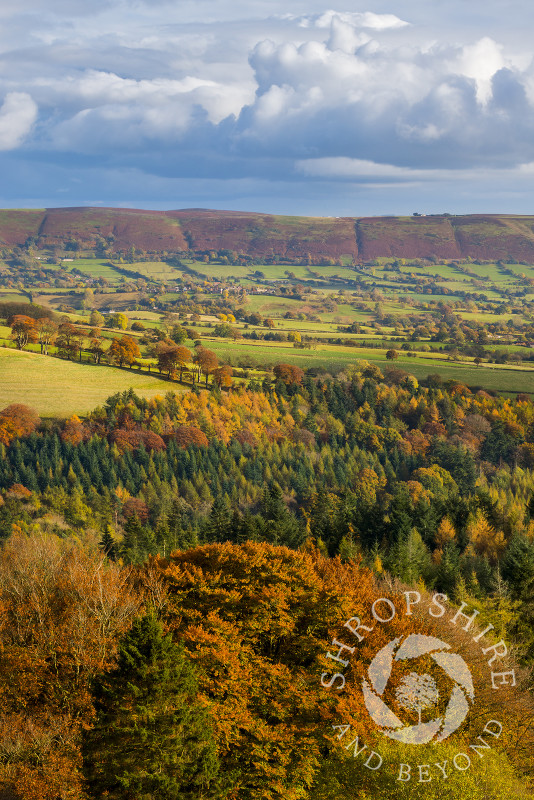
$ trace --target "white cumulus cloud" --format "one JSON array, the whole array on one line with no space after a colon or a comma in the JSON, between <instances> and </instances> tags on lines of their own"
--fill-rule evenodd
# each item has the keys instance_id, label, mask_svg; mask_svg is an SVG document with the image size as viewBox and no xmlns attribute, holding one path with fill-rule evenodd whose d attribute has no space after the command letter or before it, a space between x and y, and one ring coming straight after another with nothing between
<instances>
[{"instance_id":1,"label":"white cumulus cloud","mask_svg":"<svg viewBox=\"0 0 534 800\"><path fill-rule=\"evenodd\" d=\"M17 148L30 132L37 118L38 111L37 106L29 94L22 92L11 92L6 95L0 111L0 150L5 151Z\"/></svg>"}]
</instances>

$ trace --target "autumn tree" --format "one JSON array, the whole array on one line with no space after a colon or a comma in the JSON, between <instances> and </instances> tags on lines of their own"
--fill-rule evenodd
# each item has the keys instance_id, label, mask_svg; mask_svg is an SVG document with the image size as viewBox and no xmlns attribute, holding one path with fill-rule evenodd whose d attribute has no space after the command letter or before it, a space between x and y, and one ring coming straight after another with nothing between
<instances>
[{"instance_id":1,"label":"autumn tree","mask_svg":"<svg viewBox=\"0 0 534 800\"><path fill-rule=\"evenodd\" d=\"M108 327L112 327L121 330L126 330L128 323L128 317L124 314L120 312L116 312L107 316L105 319L105 322Z\"/></svg>"},{"instance_id":2,"label":"autumn tree","mask_svg":"<svg viewBox=\"0 0 534 800\"><path fill-rule=\"evenodd\" d=\"M181 640L198 667L200 689L211 701L222 772L231 781L227 797L270 800L283 796L289 800L314 796L312 788L323 763L334 769L330 792L317 796L325 799L337 796L334 787L344 774L344 765L337 763L326 741L331 715L354 726L347 743L360 733L367 743L374 732L359 691L323 690L317 677L322 675L325 683L341 668L324 655L331 639L354 644L342 622L356 616L366 625L372 626L369 609L377 595L372 574L357 560L326 559L310 542L299 551L249 542L239 546L228 543L208 545L153 561L168 590L166 602L166 623L175 640ZM395 627L376 630L357 645L355 654L347 653L351 666L346 680L359 688L371 660L381 646L411 630L411 617L395 618ZM224 524L232 525L232 518L225 514ZM419 619L415 630L421 631Z\"/></svg>"},{"instance_id":3,"label":"autumn tree","mask_svg":"<svg viewBox=\"0 0 534 800\"><path fill-rule=\"evenodd\" d=\"M10 404L0 412L0 442L8 446L13 439L24 436L27 436L36 429L40 421L39 417L35 410L25 404Z\"/></svg>"},{"instance_id":4,"label":"autumn tree","mask_svg":"<svg viewBox=\"0 0 534 800\"><path fill-rule=\"evenodd\" d=\"M180 378L181 382L184 368L191 359L191 352L185 347L181 345L168 345L164 342L159 342L156 346L155 351L157 355L159 372L167 372L169 377L175 377L176 371L179 368Z\"/></svg>"},{"instance_id":5,"label":"autumn tree","mask_svg":"<svg viewBox=\"0 0 534 800\"><path fill-rule=\"evenodd\" d=\"M125 335L119 339L115 337L108 351L108 356L110 360L122 367L126 364L131 365L136 359L140 357L140 351L137 342L131 336Z\"/></svg>"},{"instance_id":6,"label":"autumn tree","mask_svg":"<svg viewBox=\"0 0 534 800\"><path fill-rule=\"evenodd\" d=\"M196 349L193 361L197 365L198 373L198 382L202 374L204 374L206 379L206 385L207 387L210 374L212 374L218 365L218 359L214 352L199 345Z\"/></svg>"},{"instance_id":7,"label":"autumn tree","mask_svg":"<svg viewBox=\"0 0 534 800\"><path fill-rule=\"evenodd\" d=\"M177 364L180 371L179 378L181 382L182 380L183 372L188 363L191 361L191 353L189 349L181 345L176 348L176 354Z\"/></svg>"},{"instance_id":8,"label":"autumn tree","mask_svg":"<svg viewBox=\"0 0 534 800\"><path fill-rule=\"evenodd\" d=\"M289 385L295 384L300 385L304 378L304 373L302 369L294 365L288 364L277 364L274 368L274 374L277 379L282 381L284 384Z\"/></svg>"},{"instance_id":9,"label":"autumn tree","mask_svg":"<svg viewBox=\"0 0 534 800\"><path fill-rule=\"evenodd\" d=\"M106 352L104 345L104 341L100 333L99 329L94 329L91 333L91 337L89 345L88 350L91 354L95 364L100 364L102 358Z\"/></svg>"},{"instance_id":10,"label":"autumn tree","mask_svg":"<svg viewBox=\"0 0 534 800\"><path fill-rule=\"evenodd\" d=\"M467 535L470 542L476 552L487 557L491 563L495 564L505 549L506 543L504 533L492 526L485 515L480 511L471 519L467 527Z\"/></svg>"},{"instance_id":11,"label":"autumn tree","mask_svg":"<svg viewBox=\"0 0 534 800\"><path fill-rule=\"evenodd\" d=\"M48 351L50 346L54 341L57 334L58 328L57 324L50 318L45 317L37 320L36 324L38 335L38 339L41 349L41 354L48 355Z\"/></svg>"},{"instance_id":12,"label":"autumn tree","mask_svg":"<svg viewBox=\"0 0 534 800\"><path fill-rule=\"evenodd\" d=\"M67 321L60 324L58 330L57 337L55 342L59 355L68 359L75 358L82 345L84 330Z\"/></svg>"},{"instance_id":13,"label":"autumn tree","mask_svg":"<svg viewBox=\"0 0 534 800\"><path fill-rule=\"evenodd\" d=\"M208 447L208 440L205 434L199 428L186 425L181 425L176 428L173 437L179 447L186 448L192 445L203 447Z\"/></svg>"},{"instance_id":14,"label":"autumn tree","mask_svg":"<svg viewBox=\"0 0 534 800\"><path fill-rule=\"evenodd\" d=\"M89 324L94 327L101 327L104 323L104 317L97 309L93 308L91 312L89 320Z\"/></svg>"},{"instance_id":15,"label":"autumn tree","mask_svg":"<svg viewBox=\"0 0 534 800\"><path fill-rule=\"evenodd\" d=\"M394 360L398 359L398 354L397 350L393 349L389 349L386 353L386 359L389 360Z\"/></svg>"},{"instance_id":16,"label":"autumn tree","mask_svg":"<svg viewBox=\"0 0 534 800\"><path fill-rule=\"evenodd\" d=\"M213 375L213 382L219 387L223 388L227 388L231 387L232 383L232 376L233 372L232 368L228 365L224 365L214 370Z\"/></svg>"},{"instance_id":17,"label":"autumn tree","mask_svg":"<svg viewBox=\"0 0 534 800\"><path fill-rule=\"evenodd\" d=\"M80 727L89 724L93 714L90 684L94 676L111 665L116 649L116 639L130 626L132 618L139 613L140 601L128 584L128 575L102 556L86 551L76 539L63 539L39 533L26 536L16 532L5 544L0 554L0 600L3 612L0 628L2 643L2 663L0 671L0 690L2 694L2 714L0 718L0 785L12 787L12 796L25 800L54 800L65 797L82 800L78 765Z\"/></svg>"},{"instance_id":18,"label":"autumn tree","mask_svg":"<svg viewBox=\"0 0 534 800\"><path fill-rule=\"evenodd\" d=\"M154 614L150 612L134 621L132 628L120 642L117 668L101 676L95 686L96 722L84 736L83 763L88 795L96 800L104 797L115 800L170 800L218 796L216 781L218 770L218 762L209 713L197 695L198 689L194 670L182 647L165 635Z\"/></svg>"},{"instance_id":19,"label":"autumn tree","mask_svg":"<svg viewBox=\"0 0 534 800\"><path fill-rule=\"evenodd\" d=\"M23 315L15 315L10 321L11 329L10 338L16 342L16 345L19 350L24 350L28 344L38 342L38 332L34 318Z\"/></svg>"},{"instance_id":20,"label":"autumn tree","mask_svg":"<svg viewBox=\"0 0 534 800\"><path fill-rule=\"evenodd\" d=\"M174 378L176 374L176 369L178 361L177 352L177 347L174 345L169 345L164 342L159 342L156 347L159 373L167 373L169 378Z\"/></svg>"}]
</instances>

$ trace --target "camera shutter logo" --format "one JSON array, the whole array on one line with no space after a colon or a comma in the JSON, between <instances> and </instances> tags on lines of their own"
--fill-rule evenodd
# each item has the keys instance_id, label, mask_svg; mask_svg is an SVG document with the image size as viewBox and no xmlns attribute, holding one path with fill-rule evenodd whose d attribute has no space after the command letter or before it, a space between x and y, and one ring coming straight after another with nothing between
<instances>
[{"instance_id":1,"label":"camera shutter logo","mask_svg":"<svg viewBox=\"0 0 534 800\"><path fill-rule=\"evenodd\" d=\"M450 646L439 639L421 634L412 634L392 640L376 654L368 668L368 680L364 679L362 687L366 707L372 719L385 735L398 741L411 744L425 744L433 740L439 743L451 735L464 721L474 700L474 690L471 672L462 657L450 651ZM390 679L394 663L403 661L408 663L428 654L453 682L453 688L445 711L442 716L427 722L421 722L421 711L435 704L438 698L438 691L434 680L430 675L413 672L404 678L396 693L397 700L401 706L419 712L419 724L406 726L382 699Z\"/></svg>"}]
</instances>

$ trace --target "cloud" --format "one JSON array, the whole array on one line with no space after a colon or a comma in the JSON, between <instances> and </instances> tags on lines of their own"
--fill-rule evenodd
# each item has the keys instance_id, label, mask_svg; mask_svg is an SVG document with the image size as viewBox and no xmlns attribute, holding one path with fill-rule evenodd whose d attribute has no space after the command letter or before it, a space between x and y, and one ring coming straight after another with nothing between
<instances>
[{"instance_id":1,"label":"cloud","mask_svg":"<svg viewBox=\"0 0 534 800\"><path fill-rule=\"evenodd\" d=\"M18 148L30 132L37 118L38 109L36 104L28 93L16 92L11 92L6 95L0 111L0 150L6 151Z\"/></svg>"},{"instance_id":2,"label":"cloud","mask_svg":"<svg viewBox=\"0 0 534 800\"><path fill-rule=\"evenodd\" d=\"M295 162L296 172L308 177L319 179L351 181L370 183L381 181L400 183L452 181L461 182L479 181L490 178L487 170L482 168L462 169L422 169L396 166L391 164L342 157L330 158L307 159ZM493 180L531 179L534 174L534 161L516 167L496 169L492 171L491 176Z\"/></svg>"},{"instance_id":3,"label":"cloud","mask_svg":"<svg viewBox=\"0 0 534 800\"><path fill-rule=\"evenodd\" d=\"M290 14L283 15L283 18L296 21L299 26L304 28L313 27L326 29L331 27L332 23L339 21L357 28L365 28L380 31L390 29L396 29L408 26L409 23L392 14L379 14L372 12L341 12L333 10L329 10L315 15L294 16Z\"/></svg>"},{"instance_id":4,"label":"cloud","mask_svg":"<svg viewBox=\"0 0 534 800\"><path fill-rule=\"evenodd\" d=\"M520 179L525 187L528 168L520 166L534 162L534 51L525 31L534 13L526 8L522 31L498 16L498 0L472 0L466 24L454 24L466 8L459 0L430 5L426 0L405 0L401 16L383 12L383 3L370 3L367 10L352 11L354 4L341 0L336 10L325 10L321 0L293 0L290 15L281 0L260 0L252 4L239 0L185 0L179 4L158 0L97 0L90 7L79 0L51 0L39 18L40 0L20 0L15 9L1 0L0 97L6 98L0 114L0 149L12 151L12 160L27 157L27 188L39 169L49 184L59 163L101 170L142 173L146 188L155 175L158 188L166 175L177 181L260 181L270 185L320 186L357 187L358 193L382 186L437 186L441 180L463 192L469 179L480 186L490 174L498 181Z\"/></svg>"}]
</instances>

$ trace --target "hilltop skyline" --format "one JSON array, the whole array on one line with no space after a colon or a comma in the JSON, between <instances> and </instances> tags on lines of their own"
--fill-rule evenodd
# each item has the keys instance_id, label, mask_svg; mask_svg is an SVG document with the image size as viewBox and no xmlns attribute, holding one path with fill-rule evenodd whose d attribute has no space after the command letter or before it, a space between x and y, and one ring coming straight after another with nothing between
<instances>
[{"instance_id":1,"label":"hilltop skyline","mask_svg":"<svg viewBox=\"0 0 534 800\"><path fill-rule=\"evenodd\" d=\"M92 4L50 0L44 13L38 0L22 0L15 8L0 3L0 207L116 206L163 209L191 207L330 216L426 213L531 213L533 209L534 145L534 74L532 45L528 35L534 11L519 2L473 0L470 4L411 1L399 4L371 0L354 5L343 0L332 10L318 1L230 3L225 0L180 3L105 0Z\"/></svg>"}]
</instances>

